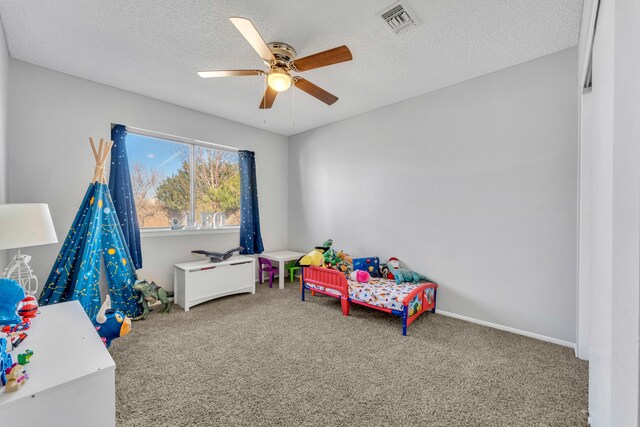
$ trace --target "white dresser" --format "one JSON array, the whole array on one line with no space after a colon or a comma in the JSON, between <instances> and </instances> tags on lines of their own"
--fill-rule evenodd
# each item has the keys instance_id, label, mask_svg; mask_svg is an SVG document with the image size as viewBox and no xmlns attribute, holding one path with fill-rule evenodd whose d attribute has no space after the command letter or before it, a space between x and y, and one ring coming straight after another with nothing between
<instances>
[{"instance_id":1,"label":"white dresser","mask_svg":"<svg viewBox=\"0 0 640 427\"><path fill-rule=\"evenodd\" d=\"M15 363L18 354L30 349L35 352L26 368L30 379L14 393L5 393L3 387L0 393L0 425L33 426L56 426L75 427L98 426L115 426L115 364L91 322L78 301L72 301L39 308L41 312L33 321L26 340L12 352Z\"/></svg>"},{"instance_id":2,"label":"white dresser","mask_svg":"<svg viewBox=\"0 0 640 427\"><path fill-rule=\"evenodd\" d=\"M174 301L186 311L193 306L216 298L239 293L255 293L255 259L247 256L235 256L225 261L214 263L207 260L177 264L174 267Z\"/></svg>"}]
</instances>

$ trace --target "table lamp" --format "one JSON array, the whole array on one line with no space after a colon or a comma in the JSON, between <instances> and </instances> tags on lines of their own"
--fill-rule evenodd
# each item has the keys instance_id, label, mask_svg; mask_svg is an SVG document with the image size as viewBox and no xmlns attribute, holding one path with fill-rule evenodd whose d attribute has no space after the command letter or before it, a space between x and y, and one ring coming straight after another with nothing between
<instances>
[{"instance_id":1,"label":"table lamp","mask_svg":"<svg viewBox=\"0 0 640 427\"><path fill-rule=\"evenodd\" d=\"M3 277L14 279L22 286L29 295L33 295L37 292L38 284L37 278L29 266L30 256L21 253L20 248L57 243L57 238L49 210L48 204L2 204L0 208L0 250L9 249L17 249L17 253L4 271Z\"/></svg>"}]
</instances>

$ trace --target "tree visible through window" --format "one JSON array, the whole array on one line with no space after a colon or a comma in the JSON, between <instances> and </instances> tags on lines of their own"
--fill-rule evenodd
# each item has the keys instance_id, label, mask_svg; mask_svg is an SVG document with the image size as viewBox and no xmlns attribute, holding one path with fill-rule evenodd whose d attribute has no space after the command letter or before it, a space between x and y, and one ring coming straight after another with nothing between
<instances>
[{"instance_id":1,"label":"tree visible through window","mask_svg":"<svg viewBox=\"0 0 640 427\"><path fill-rule=\"evenodd\" d=\"M129 132L126 139L132 184L140 228L216 228L228 226L235 226L239 225L240 188L238 156L236 152L221 150L201 145L173 141Z\"/></svg>"}]
</instances>

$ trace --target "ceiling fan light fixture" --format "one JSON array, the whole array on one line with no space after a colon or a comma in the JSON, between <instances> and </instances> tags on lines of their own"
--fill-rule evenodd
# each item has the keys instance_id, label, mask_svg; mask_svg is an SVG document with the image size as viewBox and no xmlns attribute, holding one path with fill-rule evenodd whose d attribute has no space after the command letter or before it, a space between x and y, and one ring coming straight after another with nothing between
<instances>
[{"instance_id":1,"label":"ceiling fan light fixture","mask_svg":"<svg viewBox=\"0 0 640 427\"><path fill-rule=\"evenodd\" d=\"M292 83L292 79L290 75L286 71L282 69L273 69L267 76L267 84L274 90L278 92L283 92L289 89Z\"/></svg>"}]
</instances>

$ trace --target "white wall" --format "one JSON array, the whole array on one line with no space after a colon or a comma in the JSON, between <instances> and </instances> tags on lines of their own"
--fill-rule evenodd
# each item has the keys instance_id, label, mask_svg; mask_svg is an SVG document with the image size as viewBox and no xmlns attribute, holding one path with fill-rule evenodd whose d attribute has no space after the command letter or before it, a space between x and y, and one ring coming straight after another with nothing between
<instances>
[{"instance_id":1,"label":"white wall","mask_svg":"<svg viewBox=\"0 0 640 427\"><path fill-rule=\"evenodd\" d=\"M3 29L0 21L0 204L7 203L7 177L8 173L7 166L7 99L8 77L9 72L8 65L10 61ZM6 261L5 256L5 251L0 251L0 272L4 269Z\"/></svg>"},{"instance_id":2,"label":"white wall","mask_svg":"<svg viewBox=\"0 0 640 427\"><path fill-rule=\"evenodd\" d=\"M11 107L9 114L9 201L13 203L22 202L44 202L49 204L60 244L31 248L26 252L34 256L31 265L42 282L46 279L93 174L94 164L88 141L89 136L109 138L111 122L252 150L256 152L262 233L266 250L286 249L287 243L287 191L288 141L285 137L223 119L17 61L11 59L9 99ZM172 288L173 263L195 260L189 251L195 249L225 250L238 245L238 232L230 234L189 236L147 237L142 239L143 268L139 276L158 281L160 285Z\"/></svg>"},{"instance_id":3,"label":"white wall","mask_svg":"<svg viewBox=\"0 0 640 427\"><path fill-rule=\"evenodd\" d=\"M397 257L409 267L439 282L438 307L442 310L571 343L575 341L576 287L578 101L574 91L577 84L577 48L573 48L305 133L290 137L289 247L304 251L328 238L334 238L334 246L357 256Z\"/></svg>"},{"instance_id":4,"label":"white wall","mask_svg":"<svg viewBox=\"0 0 640 427\"><path fill-rule=\"evenodd\" d=\"M581 185L584 189L581 202L581 230L580 253L581 265L588 264L588 274L581 275L580 288L589 292L588 320L581 320L580 328L589 330L589 407L591 422L594 427L615 427L637 426L639 421L640 369L639 345L640 335L640 193L640 121L640 55L640 3L600 0L593 50L593 90L582 95L582 102ZM598 1L587 0L585 7L593 10ZM581 40L582 45L589 40Z\"/></svg>"}]
</instances>

